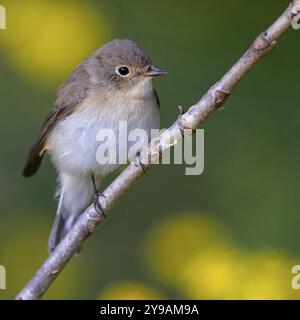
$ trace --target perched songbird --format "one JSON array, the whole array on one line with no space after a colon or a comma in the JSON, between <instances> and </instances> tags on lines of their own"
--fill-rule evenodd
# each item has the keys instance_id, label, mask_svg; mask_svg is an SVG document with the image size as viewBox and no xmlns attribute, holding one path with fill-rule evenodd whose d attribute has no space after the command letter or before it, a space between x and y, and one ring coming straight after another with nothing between
<instances>
[{"instance_id":1,"label":"perched songbird","mask_svg":"<svg viewBox=\"0 0 300 320\"><path fill-rule=\"evenodd\" d=\"M143 129L149 133L153 129L159 129L159 102L157 94L153 86L153 78L167 73L153 66L150 58L143 49L130 40L120 40L116 39L99 48L81 63L58 90L54 108L47 116L30 151L23 173L27 177L32 176L38 169L44 154L48 152L58 172L58 181L57 194L59 201L55 222L50 235L48 246L50 253L71 228L80 214L94 201L97 206L98 192L102 178L118 167L118 163L114 165L97 160L96 154L99 143L96 138L98 132L102 129L112 129L118 138L120 121L126 121L128 130Z\"/></svg>"}]
</instances>

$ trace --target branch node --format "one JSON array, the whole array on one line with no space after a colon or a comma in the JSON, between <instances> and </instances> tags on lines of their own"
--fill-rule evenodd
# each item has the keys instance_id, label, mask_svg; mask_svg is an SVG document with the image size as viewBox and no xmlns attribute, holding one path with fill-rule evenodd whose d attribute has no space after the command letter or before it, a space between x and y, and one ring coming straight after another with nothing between
<instances>
[{"instance_id":1,"label":"branch node","mask_svg":"<svg viewBox=\"0 0 300 320\"><path fill-rule=\"evenodd\" d=\"M257 37L252 46L252 49L257 52L265 51L264 54L266 54L270 52L274 47L277 43L277 41L273 40L267 31L262 33Z\"/></svg>"},{"instance_id":2,"label":"branch node","mask_svg":"<svg viewBox=\"0 0 300 320\"><path fill-rule=\"evenodd\" d=\"M92 233L96 227L96 226L101 220L102 216L104 216L104 212L102 209L101 215L97 215L95 218L95 216L91 216L89 213L87 214L88 218L87 222L87 226L89 233Z\"/></svg>"},{"instance_id":3,"label":"branch node","mask_svg":"<svg viewBox=\"0 0 300 320\"><path fill-rule=\"evenodd\" d=\"M294 0L292 6L291 13L291 17L294 18L299 12L300 14L300 1L298 0Z\"/></svg>"},{"instance_id":4,"label":"branch node","mask_svg":"<svg viewBox=\"0 0 300 320\"><path fill-rule=\"evenodd\" d=\"M230 94L230 92L224 89L220 88L216 88L214 97L215 101L215 105L219 108L223 105L229 96Z\"/></svg>"},{"instance_id":5,"label":"branch node","mask_svg":"<svg viewBox=\"0 0 300 320\"><path fill-rule=\"evenodd\" d=\"M187 125L187 121L185 120L183 116L185 113L185 111L183 107L182 106L178 106L179 111L178 120L178 125L182 138L184 138L186 129L187 130L191 130L191 128Z\"/></svg>"},{"instance_id":6,"label":"branch node","mask_svg":"<svg viewBox=\"0 0 300 320\"><path fill-rule=\"evenodd\" d=\"M180 115L183 115L185 112L184 108L182 106L178 106L179 111Z\"/></svg>"}]
</instances>

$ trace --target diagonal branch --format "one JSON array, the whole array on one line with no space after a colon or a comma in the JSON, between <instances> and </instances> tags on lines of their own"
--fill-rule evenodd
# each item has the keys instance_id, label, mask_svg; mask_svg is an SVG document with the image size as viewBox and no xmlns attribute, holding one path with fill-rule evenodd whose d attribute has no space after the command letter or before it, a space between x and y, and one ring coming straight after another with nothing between
<instances>
[{"instance_id":1,"label":"diagonal branch","mask_svg":"<svg viewBox=\"0 0 300 320\"><path fill-rule=\"evenodd\" d=\"M222 79L215 83L199 101L173 123L169 129L162 133L159 137L152 140L148 148L144 149L138 159L132 163L109 185L104 192L105 197L99 197L99 200L106 214L113 206L142 175L151 167L153 163L158 162L163 152L169 149L171 146L169 142L171 136L174 141L178 141L184 137L185 129L189 129L189 132L197 128L207 119L209 115L220 107L238 83L266 54L270 53L280 38L289 28L293 19L297 13L293 8L299 4L300 0L294 0L277 20L264 32L258 36L251 46L244 54L223 77ZM23 300L38 299L43 295L56 278L60 272L85 241L93 232L95 228L103 219L103 215L96 212L93 206L90 206L80 217L72 229L48 258L30 281L19 294L16 299ZM151 162L147 160L151 157Z\"/></svg>"}]
</instances>

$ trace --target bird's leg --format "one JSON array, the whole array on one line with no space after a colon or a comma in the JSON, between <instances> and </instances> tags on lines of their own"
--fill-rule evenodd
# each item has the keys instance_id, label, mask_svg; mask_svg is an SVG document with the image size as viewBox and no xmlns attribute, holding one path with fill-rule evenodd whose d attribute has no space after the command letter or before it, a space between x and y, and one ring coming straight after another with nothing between
<instances>
[{"instance_id":1,"label":"bird's leg","mask_svg":"<svg viewBox=\"0 0 300 320\"><path fill-rule=\"evenodd\" d=\"M91 177L92 179L92 183L94 191L94 202L93 202L95 210L106 218L106 216L103 208L100 202L99 201L99 196L103 196L105 199L105 195L99 193L96 183L94 174L93 173Z\"/></svg>"}]
</instances>

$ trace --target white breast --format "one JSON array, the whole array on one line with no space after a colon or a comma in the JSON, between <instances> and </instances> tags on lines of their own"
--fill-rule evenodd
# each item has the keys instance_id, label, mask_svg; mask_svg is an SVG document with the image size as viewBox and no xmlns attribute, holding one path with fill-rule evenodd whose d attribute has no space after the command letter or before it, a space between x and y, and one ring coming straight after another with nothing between
<instances>
[{"instance_id":1,"label":"white breast","mask_svg":"<svg viewBox=\"0 0 300 320\"><path fill-rule=\"evenodd\" d=\"M117 167L119 165L111 166L97 163L96 152L100 142L95 139L100 129L113 129L118 138L119 121L127 121L128 131L138 128L146 130L150 139L151 129L159 129L159 112L155 96L152 94L145 98L126 97L116 94L108 100L104 100L96 95L91 95L85 99L78 109L67 117L57 125L49 137L47 144L47 149L51 156L56 167L61 171L72 174L81 175L91 174L91 172L104 176Z\"/></svg>"}]
</instances>

